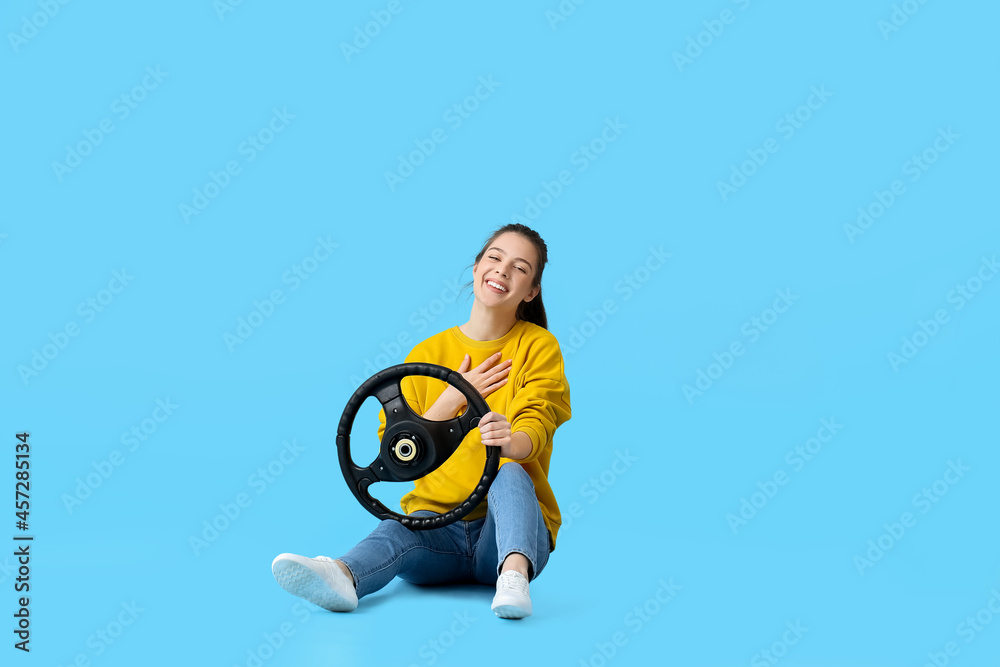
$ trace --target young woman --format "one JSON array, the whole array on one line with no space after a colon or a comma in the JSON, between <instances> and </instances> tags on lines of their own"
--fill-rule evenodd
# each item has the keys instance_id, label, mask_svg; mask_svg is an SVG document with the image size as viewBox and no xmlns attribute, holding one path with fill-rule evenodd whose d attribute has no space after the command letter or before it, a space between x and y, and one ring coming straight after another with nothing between
<instances>
[{"instance_id":1,"label":"young woman","mask_svg":"<svg viewBox=\"0 0 1000 667\"><path fill-rule=\"evenodd\" d=\"M476 581L497 587L491 609L501 618L524 618L532 613L528 582L540 574L554 545L562 517L547 478L555 430L571 417L569 389L557 340L549 331L541 294L541 278L547 259L547 245L533 229L514 223L495 230L476 257L473 270L474 301L468 322L437 334L415 346L405 362L427 362L457 369L485 398L490 411L443 465L418 481L401 502L404 513L422 516L446 512L464 501L482 475L486 445L501 447L501 466L484 503L464 519L438 529L412 531L393 520L382 521L370 535L339 559L281 554L272 562L272 572L282 588L331 611L354 611L360 598L379 590L397 576L416 585ZM408 375L401 382L405 398L414 411L431 420L451 419L463 411L467 402L459 390L437 379ZM386 427L383 412L379 438Z\"/></svg>"}]
</instances>

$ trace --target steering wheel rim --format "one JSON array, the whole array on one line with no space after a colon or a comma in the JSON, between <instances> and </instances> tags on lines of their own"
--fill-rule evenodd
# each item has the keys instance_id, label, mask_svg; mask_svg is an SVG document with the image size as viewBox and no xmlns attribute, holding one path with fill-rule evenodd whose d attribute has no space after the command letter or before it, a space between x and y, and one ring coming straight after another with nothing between
<instances>
[{"instance_id":1,"label":"steering wheel rim","mask_svg":"<svg viewBox=\"0 0 1000 667\"><path fill-rule=\"evenodd\" d=\"M369 486L379 481L413 481L437 469L457 450L466 434L474 428L490 409L478 391L458 372L440 365L425 363L405 363L389 367L376 373L358 387L347 403L337 430L338 458L342 472L352 493L365 509L380 519L393 519L410 529L421 530L443 527L466 516L484 500L499 468L500 448L488 445L483 474L466 500L444 514L428 517L414 517L393 512L369 493ZM431 377L444 381L460 390L467 401L467 409L462 415L445 421L430 421L413 412L403 396L399 380L412 375ZM350 436L354 420L363 402L371 395L380 401L386 417L386 424L377 458L367 468L356 465L351 455Z\"/></svg>"}]
</instances>

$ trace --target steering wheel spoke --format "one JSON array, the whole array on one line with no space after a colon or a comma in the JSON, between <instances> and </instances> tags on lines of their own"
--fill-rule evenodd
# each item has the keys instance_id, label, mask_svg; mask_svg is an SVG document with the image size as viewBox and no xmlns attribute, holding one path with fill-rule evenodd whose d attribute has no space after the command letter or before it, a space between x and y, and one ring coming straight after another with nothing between
<instances>
[{"instance_id":1,"label":"steering wheel spoke","mask_svg":"<svg viewBox=\"0 0 1000 667\"><path fill-rule=\"evenodd\" d=\"M373 396L384 406L397 397L402 395L402 391L399 379L387 377L378 385L371 388L368 393L368 396ZM372 378L377 377L378 374Z\"/></svg>"},{"instance_id":2,"label":"steering wheel spoke","mask_svg":"<svg viewBox=\"0 0 1000 667\"><path fill-rule=\"evenodd\" d=\"M455 418L454 421L458 423L462 431L463 436L473 429L478 427L480 420L483 415L477 415L471 410L467 409L463 414Z\"/></svg>"},{"instance_id":3,"label":"steering wheel spoke","mask_svg":"<svg viewBox=\"0 0 1000 667\"><path fill-rule=\"evenodd\" d=\"M417 414L409 405L401 393L382 403L386 421L386 429L388 430L402 422L412 422L418 420L423 420L423 417Z\"/></svg>"},{"instance_id":4,"label":"steering wheel spoke","mask_svg":"<svg viewBox=\"0 0 1000 667\"><path fill-rule=\"evenodd\" d=\"M379 465L379 460L378 458L365 468L356 468L355 478L359 484L363 483L366 488L372 484L382 481L378 471Z\"/></svg>"}]
</instances>

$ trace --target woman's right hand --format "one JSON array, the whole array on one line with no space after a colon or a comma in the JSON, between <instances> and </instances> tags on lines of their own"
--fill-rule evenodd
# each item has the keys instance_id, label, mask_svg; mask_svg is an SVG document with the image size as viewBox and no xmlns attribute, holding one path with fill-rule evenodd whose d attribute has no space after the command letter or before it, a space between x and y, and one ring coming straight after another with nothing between
<instances>
[{"instance_id":1,"label":"woman's right hand","mask_svg":"<svg viewBox=\"0 0 1000 667\"><path fill-rule=\"evenodd\" d=\"M511 365L511 360L500 362L501 353L496 353L488 358L481 364L470 371L471 361L470 355L466 354L458 369L459 373L485 398L507 383ZM449 384L430 408L424 413L423 417L432 421L441 421L453 418L467 405L467 400L463 393L455 387Z\"/></svg>"},{"instance_id":2,"label":"woman's right hand","mask_svg":"<svg viewBox=\"0 0 1000 667\"><path fill-rule=\"evenodd\" d=\"M471 357L467 353L457 370L480 394L484 399L507 383L512 362L510 359L500 362L501 353L497 352L486 359L477 367L470 370L471 362ZM449 385L445 392L448 396L446 400L452 403L458 409L464 407L467 403L465 396L455 387Z\"/></svg>"}]
</instances>

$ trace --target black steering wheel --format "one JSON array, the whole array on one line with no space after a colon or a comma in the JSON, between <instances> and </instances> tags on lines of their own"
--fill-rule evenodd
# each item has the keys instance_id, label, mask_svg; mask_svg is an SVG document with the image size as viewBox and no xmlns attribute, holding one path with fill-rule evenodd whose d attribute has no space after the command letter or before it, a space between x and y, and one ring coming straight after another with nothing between
<instances>
[{"instance_id":1,"label":"black steering wheel","mask_svg":"<svg viewBox=\"0 0 1000 667\"><path fill-rule=\"evenodd\" d=\"M443 366L425 363L404 363L387 368L375 374L359 386L348 402L339 424L337 435L338 455L341 469L352 493L369 512L381 519L395 519L408 528L418 530L442 527L466 516L484 500L499 468L500 447L487 446L484 472L477 485L466 500L445 514L427 517L408 516L393 512L369 493L368 486L379 481L406 482L423 477L443 464L459 446L468 432L477 427L480 421L490 410L480 393L459 373ZM426 376L444 381L460 390L467 401L467 409L461 416L444 421L433 421L425 419L410 408L402 394L400 379L412 375ZM385 413L386 423L377 457L368 467L359 467L352 460L350 448L350 433L359 408L369 396L377 397Z\"/></svg>"}]
</instances>

